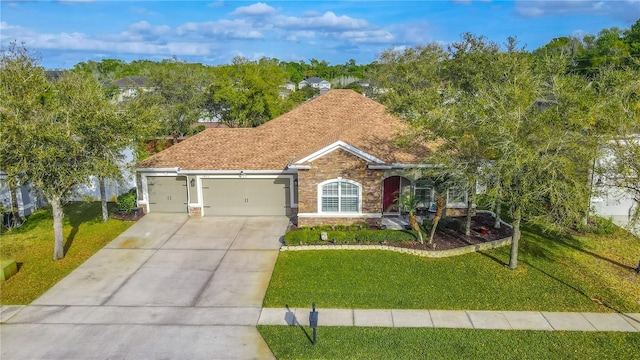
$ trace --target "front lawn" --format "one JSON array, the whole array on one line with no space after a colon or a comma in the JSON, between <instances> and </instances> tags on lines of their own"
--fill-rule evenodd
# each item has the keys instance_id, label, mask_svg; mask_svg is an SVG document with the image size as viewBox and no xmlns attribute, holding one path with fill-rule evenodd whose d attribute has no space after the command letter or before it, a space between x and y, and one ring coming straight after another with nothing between
<instances>
[{"instance_id":1,"label":"front lawn","mask_svg":"<svg viewBox=\"0 0 640 360\"><path fill-rule=\"evenodd\" d=\"M404 328L328 327L318 327L317 344L312 346L308 337L312 335L309 329L296 326L258 326L259 331L278 359L527 359L634 359L638 357L637 351L640 347L640 336L636 333L544 331L518 331L462 329Z\"/></svg>"},{"instance_id":2,"label":"front lawn","mask_svg":"<svg viewBox=\"0 0 640 360\"><path fill-rule=\"evenodd\" d=\"M70 203L65 206L64 233L66 254L63 260L53 261L53 221L50 209L41 210L31 215L26 223L21 228L2 232L0 244L0 256L13 258L17 261L19 268L18 273L7 281L1 283L0 304L10 305L27 304L34 300L134 223L110 219L107 223L102 222L99 202L90 203L86 202Z\"/></svg>"},{"instance_id":3,"label":"front lawn","mask_svg":"<svg viewBox=\"0 0 640 360\"><path fill-rule=\"evenodd\" d=\"M520 247L519 268L513 272L506 267L509 257L509 247L442 259L421 258L413 255L373 250L326 250L281 252L264 301L264 307L309 307L313 301L321 308L365 308L500 310L620 312L640 312L640 278L633 270L640 257L640 239L621 231L609 236L560 236L542 232L533 227L525 227Z\"/></svg>"}]
</instances>

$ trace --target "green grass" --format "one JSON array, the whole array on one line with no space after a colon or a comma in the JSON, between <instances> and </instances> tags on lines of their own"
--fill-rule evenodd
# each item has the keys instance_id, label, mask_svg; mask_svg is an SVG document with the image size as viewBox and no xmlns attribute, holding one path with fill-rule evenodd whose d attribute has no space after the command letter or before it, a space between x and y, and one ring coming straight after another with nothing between
<instances>
[{"instance_id":1,"label":"green grass","mask_svg":"<svg viewBox=\"0 0 640 360\"><path fill-rule=\"evenodd\" d=\"M0 244L0 256L14 258L20 267L18 273L7 281L1 283L0 304L27 304L34 300L73 270L105 245L129 227L133 223L111 219L104 224L101 219L100 203L79 202L68 204L64 209L65 214L63 230L64 234L66 254L63 260L53 261L53 222L50 209L41 210L31 215L26 223L21 228L2 232Z\"/></svg>"},{"instance_id":2,"label":"green grass","mask_svg":"<svg viewBox=\"0 0 640 360\"><path fill-rule=\"evenodd\" d=\"M633 272L640 256L640 239L621 231L608 237L588 236L576 237L547 234L534 227L525 227L521 243L519 269L512 271L506 267L509 257L509 247L442 259L421 258L413 255L381 251L356 250L352 251L301 251L280 253L264 303L264 307L308 307L313 301L321 308L392 308L498 310L620 312L640 312L640 277Z\"/></svg>"},{"instance_id":3,"label":"green grass","mask_svg":"<svg viewBox=\"0 0 640 360\"><path fill-rule=\"evenodd\" d=\"M582 359L636 359L640 348L640 333L532 331L517 331L462 329L402 328L326 327L319 327L317 333L317 342L315 346L310 343L311 329L294 326L258 326L258 329L276 357L280 359Z\"/></svg>"}]
</instances>

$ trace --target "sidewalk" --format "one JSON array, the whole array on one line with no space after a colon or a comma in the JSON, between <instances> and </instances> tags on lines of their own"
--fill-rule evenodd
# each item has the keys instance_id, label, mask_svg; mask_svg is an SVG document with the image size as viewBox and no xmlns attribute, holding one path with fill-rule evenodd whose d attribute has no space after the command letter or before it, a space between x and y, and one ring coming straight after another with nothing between
<instances>
[{"instance_id":1,"label":"sidewalk","mask_svg":"<svg viewBox=\"0 0 640 360\"><path fill-rule=\"evenodd\" d=\"M318 314L318 326L398 327L460 328L479 329L526 330L537 330L594 331L607 331L640 332L640 313L627 314L613 313L538 312L532 311L499 311L439 310L343 309L329 309L317 308ZM297 325L308 326L310 308L263 308L257 325Z\"/></svg>"}]
</instances>

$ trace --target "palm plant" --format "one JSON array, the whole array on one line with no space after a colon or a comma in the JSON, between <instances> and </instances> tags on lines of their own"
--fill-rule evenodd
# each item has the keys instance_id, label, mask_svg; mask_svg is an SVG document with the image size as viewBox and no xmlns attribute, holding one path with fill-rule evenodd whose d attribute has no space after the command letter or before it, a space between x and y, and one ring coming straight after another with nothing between
<instances>
[{"instance_id":1,"label":"palm plant","mask_svg":"<svg viewBox=\"0 0 640 360\"><path fill-rule=\"evenodd\" d=\"M408 213L408 218L410 226L414 230L418 233L419 240L421 244L424 244L421 228L419 224L415 215L415 210L418 206L420 202L414 193L409 193L411 194L396 197L396 203L400 211Z\"/></svg>"}]
</instances>

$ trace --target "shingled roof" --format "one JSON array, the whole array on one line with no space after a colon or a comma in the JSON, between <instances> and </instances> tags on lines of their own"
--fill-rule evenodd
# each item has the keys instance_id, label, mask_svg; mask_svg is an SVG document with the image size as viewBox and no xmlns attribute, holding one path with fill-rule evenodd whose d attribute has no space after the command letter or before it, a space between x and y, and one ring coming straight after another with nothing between
<instances>
[{"instance_id":1,"label":"shingled roof","mask_svg":"<svg viewBox=\"0 0 640 360\"><path fill-rule=\"evenodd\" d=\"M388 164L419 164L429 152L427 144L414 145L409 148L401 148L396 144L399 134L407 130L407 125L397 118L387 113L384 106L351 90L331 90L325 94L298 107L256 128L214 128L206 130L139 163L138 168L168 168L179 167L183 170L282 170L321 149L340 141L358 149Z\"/></svg>"}]
</instances>

